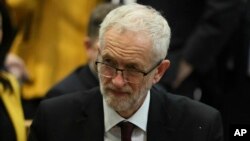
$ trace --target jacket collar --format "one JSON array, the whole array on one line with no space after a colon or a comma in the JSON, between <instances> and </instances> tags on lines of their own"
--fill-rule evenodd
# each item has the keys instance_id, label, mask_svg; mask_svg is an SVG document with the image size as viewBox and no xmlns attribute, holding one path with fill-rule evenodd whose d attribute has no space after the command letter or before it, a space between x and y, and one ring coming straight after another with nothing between
<instances>
[{"instance_id":1,"label":"jacket collar","mask_svg":"<svg viewBox=\"0 0 250 141\"><path fill-rule=\"evenodd\" d=\"M153 87L151 90L151 98L149 110L149 114L147 128L147 140L150 141L154 141L156 138L158 141L169 140L174 140L174 134L178 125L173 119L174 114L176 117L176 112L175 112L169 107L172 107L168 97L167 91L165 94L162 90L160 91L157 87Z\"/></svg>"},{"instance_id":2,"label":"jacket collar","mask_svg":"<svg viewBox=\"0 0 250 141\"><path fill-rule=\"evenodd\" d=\"M82 137L78 137L85 141L103 141L104 139L104 121L103 106L102 97L98 87L91 90L89 93L83 94L84 95L87 97L81 102L82 106L81 110L82 110L81 114L80 116L75 118L76 126L77 127L75 131L78 133L75 135L79 135Z\"/></svg>"}]
</instances>

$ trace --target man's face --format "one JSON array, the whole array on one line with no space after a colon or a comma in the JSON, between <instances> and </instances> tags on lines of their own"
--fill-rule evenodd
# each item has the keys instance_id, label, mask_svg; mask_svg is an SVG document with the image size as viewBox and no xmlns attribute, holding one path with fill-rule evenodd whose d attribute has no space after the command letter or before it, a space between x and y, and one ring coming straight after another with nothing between
<instances>
[{"instance_id":1,"label":"man's face","mask_svg":"<svg viewBox=\"0 0 250 141\"><path fill-rule=\"evenodd\" d=\"M136 32L127 31L120 33L113 29L110 29L105 33L104 38L104 43L102 48L101 46L99 60L117 68L122 69L128 70L129 69L140 70L145 72L153 66L150 60L151 56L152 47L151 46L152 44L150 38L144 34L134 33ZM144 100L147 94L147 91L152 87L153 72L145 76L139 84L136 84L125 81L123 77L122 72L118 71L116 75L112 78L107 78L99 75L100 81L101 91L107 103L115 110L120 114L125 114L123 115L132 114L140 107Z\"/></svg>"}]
</instances>

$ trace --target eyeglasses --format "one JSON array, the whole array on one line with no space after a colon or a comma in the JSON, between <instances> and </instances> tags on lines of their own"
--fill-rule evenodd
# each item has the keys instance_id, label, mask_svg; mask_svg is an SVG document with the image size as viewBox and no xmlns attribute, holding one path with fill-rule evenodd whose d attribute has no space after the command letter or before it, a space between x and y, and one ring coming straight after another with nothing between
<instances>
[{"instance_id":1,"label":"eyeglasses","mask_svg":"<svg viewBox=\"0 0 250 141\"><path fill-rule=\"evenodd\" d=\"M150 73L161 64L162 60L160 60L156 65L152 67L149 71L145 72L138 70L132 69L134 70L126 69L120 69L110 65L103 62L96 61L95 63L97 68L97 73L98 73L102 76L108 78L114 78L117 74L117 73L119 70L122 74L124 81L127 82L135 84L137 84L141 83L144 77Z\"/></svg>"}]
</instances>

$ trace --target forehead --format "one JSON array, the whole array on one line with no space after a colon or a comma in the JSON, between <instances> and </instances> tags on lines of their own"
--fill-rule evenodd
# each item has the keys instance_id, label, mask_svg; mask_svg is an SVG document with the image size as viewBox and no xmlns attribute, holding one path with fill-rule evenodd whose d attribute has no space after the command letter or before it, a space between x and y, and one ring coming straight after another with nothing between
<instances>
[{"instance_id":1,"label":"forehead","mask_svg":"<svg viewBox=\"0 0 250 141\"><path fill-rule=\"evenodd\" d=\"M102 50L101 52L102 56L110 56L117 60L126 62L141 63L148 63L150 59L150 57L152 53L152 44L149 36L144 32L137 32L125 30L121 32L118 31L114 29L109 29L104 35L103 41Z\"/></svg>"}]
</instances>

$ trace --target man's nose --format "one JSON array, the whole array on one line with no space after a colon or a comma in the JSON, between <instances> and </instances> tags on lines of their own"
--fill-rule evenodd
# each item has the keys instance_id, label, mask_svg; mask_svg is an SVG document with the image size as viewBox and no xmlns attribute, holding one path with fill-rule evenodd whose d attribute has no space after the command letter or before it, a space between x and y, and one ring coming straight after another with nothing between
<instances>
[{"instance_id":1,"label":"man's nose","mask_svg":"<svg viewBox=\"0 0 250 141\"><path fill-rule=\"evenodd\" d=\"M122 71L117 71L117 73L114 77L113 79L112 77L112 82L115 87L120 88L124 86L126 82L125 81L122 74Z\"/></svg>"}]
</instances>

